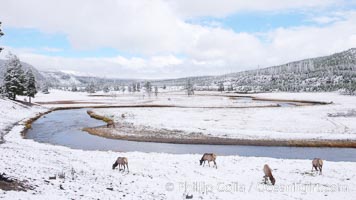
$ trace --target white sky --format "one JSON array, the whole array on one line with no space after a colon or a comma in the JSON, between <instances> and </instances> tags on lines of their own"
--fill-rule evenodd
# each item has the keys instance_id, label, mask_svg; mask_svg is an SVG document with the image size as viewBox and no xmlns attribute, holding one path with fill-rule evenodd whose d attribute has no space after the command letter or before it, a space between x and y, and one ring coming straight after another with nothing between
<instances>
[{"instance_id":1,"label":"white sky","mask_svg":"<svg viewBox=\"0 0 356 200\"><path fill-rule=\"evenodd\" d=\"M10 28L16 29L15 33L21 32L27 28L37 30L45 35L61 34L75 51L95 51L102 48L111 48L117 51L117 55L107 54L103 51L97 56L63 55L59 53L69 50L60 46L44 46L40 48L35 44L30 42L22 46L8 41L5 45L6 49L12 51L19 56L21 60L29 63L42 70L51 69L71 71L109 77L130 78L168 78L188 76L220 74L274 65L305 58L326 55L356 47L356 12L354 1L332 0L267 0L263 1L251 0L145 0L131 0L127 1L113 0L63 0L59 1L49 0L1 0L0 7L0 19L3 23L3 29ZM286 18L283 24L265 24L271 27L258 32L260 24L251 19L251 28L247 29L235 22L246 13L247 24L250 15L272 15ZM296 24L292 19L293 15L301 16ZM225 23L230 20L234 22Z\"/></svg>"}]
</instances>

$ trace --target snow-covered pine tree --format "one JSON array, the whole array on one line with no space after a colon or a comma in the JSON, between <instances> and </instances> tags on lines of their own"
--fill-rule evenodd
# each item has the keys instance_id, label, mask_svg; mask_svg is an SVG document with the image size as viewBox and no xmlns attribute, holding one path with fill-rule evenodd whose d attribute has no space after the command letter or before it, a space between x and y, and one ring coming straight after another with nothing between
<instances>
[{"instance_id":1,"label":"snow-covered pine tree","mask_svg":"<svg viewBox=\"0 0 356 200\"><path fill-rule=\"evenodd\" d=\"M103 88L103 92L106 93L108 93L110 90L108 85L105 85Z\"/></svg>"},{"instance_id":2,"label":"snow-covered pine tree","mask_svg":"<svg viewBox=\"0 0 356 200\"><path fill-rule=\"evenodd\" d=\"M31 105L31 97L34 98L37 93L36 84L35 78L33 73L31 69L29 69L26 73L26 85L25 83L26 96L30 97L29 98L29 102Z\"/></svg>"},{"instance_id":3,"label":"snow-covered pine tree","mask_svg":"<svg viewBox=\"0 0 356 200\"><path fill-rule=\"evenodd\" d=\"M42 93L47 94L49 94L49 87L46 83L42 89Z\"/></svg>"},{"instance_id":4,"label":"snow-covered pine tree","mask_svg":"<svg viewBox=\"0 0 356 200\"><path fill-rule=\"evenodd\" d=\"M8 56L8 60L6 63L7 70L6 71L4 80L5 92L10 99L14 100L16 99L16 95L23 95L25 91L25 86L24 88L25 80L24 71L23 71L21 63L17 56L10 53Z\"/></svg>"},{"instance_id":5,"label":"snow-covered pine tree","mask_svg":"<svg viewBox=\"0 0 356 200\"><path fill-rule=\"evenodd\" d=\"M145 90L149 97L151 96L152 89L152 85L151 82L146 82L144 86Z\"/></svg>"},{"instance_id":6,"label":"snow-covered pine tree","mask_svg":"<svg viewBox=\"0 0 356 200\"><path fill-rule=\"evenodd\" d=\"M193 84L192 84L190 79L188 79L186 84L186 88L185 88L187 92L187 94L188 96L193 95L194 95L194 88Z\"/></svg>"},{"instance_id":7,"label":"snow-covered pine tree","mask_svg":"<svg viewBox=\"0 0 356 200\"><path fill-rule=\"evenodd\" d=\"M96 91L95 86L93 81L90 81L90 82L87 86L85 90L89 93L95 93Z\"/></svg>"},{"instance_id":8,"label":"snow-covered pine tree","mask_svg":"<svg viewBox=\"0 0 356 200\"><path fill-rule=\"evenodd\" d=\"M124 84L121 88L122 93L125 93L126 89L126 86Z\"/></svg>"},{"instance_id":9,"label":"snow-covered pine tree","mask_svg":"<svg viewBox=\"0 0 356 200\"><path fill-rule=\"evenodd\" d=\"M219 84L218 91L223 92L224 90L224 86L223 82L220 82Z\"/></svg>"},{"instance_id":10,"label":"snow-covered pine tree","mask_svg":"<svg viewBox=\"0 0 356 200\"><path fill-rule=\"evenodd\" d=\"M229 85L227 90L229 91L233 91L234 89L232 84Z\"/></svg>"},{"instance_id":11,"label":"snow-covered pine tree","mask_svg":"<svg viewBox=\"0 0 356 200\"><path fill-rule=\"evenodd\" d=\"M137 91L136 84L137 83L132 83L132 92L136 93L135 92Z\"/></svg>"},{"instance_id":12,"label":"snow-covered pine tree","mask_svg":"<svg viewBox=\"0 0 356 200\"><path fill-rule=\"evenodd\" d=\"M141 84L139 83L137 83L136 87L136 91L139 92L140 92L141 88Z\"/></svg>"},{"instance_id":13,"label":"snow-covered pine tree","mask_svg":"<svg viewBox=\"0 0 356 200\"><path fill-rule=\"evenodd\" d=\"M78 90L78 89L76 85L77 84L72 84L71 91L73 92L77 92Z\"/></svg>"}]
</instances>

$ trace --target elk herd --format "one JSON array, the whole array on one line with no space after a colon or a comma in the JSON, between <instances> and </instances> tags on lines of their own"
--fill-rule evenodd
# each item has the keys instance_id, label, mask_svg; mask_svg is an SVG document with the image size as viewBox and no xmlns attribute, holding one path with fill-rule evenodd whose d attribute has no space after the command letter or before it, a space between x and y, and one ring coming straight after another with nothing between
<instances>
[{"instance_id":1,"label":"elk herd","mask_svg":"<svg viewBox=\"0 0 356 200\"><path fill-rule=\"evenodd\" d=\"M201 159L199 160L200 164L204 166L206 161L208 162L208 166L210 167L210 162L214 163L213 167L217 168L216 158L217 158L216 154L212 153L204 153ZM128 161L129 160L125 157L118 157L112 166L113 171L118 165L119 167L119 171L123 170L124 171L125 171L127 167L127 172L129 172ZM264 175L263 177L264 179L264 183L267 184L268 178L272 185L274 185L276 181L272 174L272 170L268 164L265 164L263 168ZM320 176L322 174L323 160L319 158L314 158L312 162L312 172L314 169L319 172Z\"/></svg>"}]
</instances>

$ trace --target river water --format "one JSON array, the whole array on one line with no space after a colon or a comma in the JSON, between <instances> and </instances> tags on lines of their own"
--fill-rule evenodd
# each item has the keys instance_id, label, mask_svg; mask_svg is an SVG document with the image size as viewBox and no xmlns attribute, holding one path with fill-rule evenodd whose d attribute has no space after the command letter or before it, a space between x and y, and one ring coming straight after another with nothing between
<instances>
[{"instance_id":1,"label":"river water","mask_svg":"<svg viewBox=\"0 0 356 200\"><path fill-rule=\"evenodd\" d=\"M288 147L254 146L232 145L208 145L186 144L155 143L149 142L139 142L111 139L101 137L89 134L81 129L85 127L93 127L106 125L104 122L90 118L86 113L87 109L72 109L70 110L61 110L52 112L36 120L32 125L32 129L28 130L25 138L34 140L38 142L48 143L52 144L65 146L76 149L91 150L100 150L107 151L109 150L123 152L131 151L152 152L161 152L179 154L183 154L213 152L219 155L236 155L245 156L266 157L295 159L312 159L315 157L320 157L326 160L335 161L351 161L356 162L356 148L328 148L306 147Z\"/></svg>"}]
</instances>

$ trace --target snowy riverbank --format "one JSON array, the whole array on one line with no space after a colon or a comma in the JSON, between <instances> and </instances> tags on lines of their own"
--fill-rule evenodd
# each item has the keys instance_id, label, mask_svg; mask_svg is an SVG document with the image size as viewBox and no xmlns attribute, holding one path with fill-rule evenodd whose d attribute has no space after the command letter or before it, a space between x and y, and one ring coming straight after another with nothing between
<instances>
[{"instance_id":1,"label":"snowy riverbank","mask_svg":"<svg viewBox=\"0 0 356 200\"><path fill-rule=\"evenodd\" d=\"M311 172L311 160L297 160L228 156L217 157L218 169L199 166L200 155L178 155L158 153L146 153L134 152L124 153L74 150L63 147L37 143L31 140L25 140L21 138L19 133L23 127L17 125L6 137L7 142L0 146L1 150L0 157L2 161L0 165L0 171L21 180L28 180L31 185L35 186L35 190L26 192L0 192L0 196L9 199L47 199L51 198L58 199L113 199L181 199L186 192L193 194L194 199L230 199L234 198L255 199L261 197L269 199L283 199L294 198L313 199L317 198L330 199L340 198L349 199L356 195L356 175L355 171L356 163L348 162L331 162L325 161L323 176ZM130 173L125 173L111 170L111 166L118 155L128 157L129 161ZM272 167L277 182L275 186L262 184L262 167L266 162ZM60 179L58 175L65 173L65 179ZM56 180L49 180L49 177L57 175Z\"/></svg>"},{"instance_id":2,"label":"snowy riverbank","mask_svg":"<svg viewBox=\"0 0 356 200\"><path fill-rule=\"evenodd\" d=\"M162 129L175 131L179 130L186 134L195 133L200 133L207 136L226 138L257 140L352 140L356 140L356 123L354 123L356 115L356 97L340 95L336 93L265 93L253 95L262 98L289 100L307 100L316 101L333 102L332 104L303 106L279 107L249 108L231 108L227 105L234 104L241 105L250 104L240 100L232 100L227 97L220 97L220 101L218 101L219 95L215 96L205 96L205 98L197 97L203 105L208 103L225 105L223 102L231 102L224 107L214 109L208 108L119 108L93 109L95 113L112 118L120 124L121 122L130 123L138 127L146 126L152 129ZM342 115L354 111L354 116L342 116ZM121 118L123 113L126 118ZM196 102L193 97L191 101ZM186 97L187 101L190 99Z\"/></svg>"},{"instance_id":3,"label":"snowy riverbank","mask_svg":"<svg viewBox=\"0 0 356 200\"><path fill-rule=\"evenodd\" d=\"M218 169L198 166L201 155L193 154L177 155L173 154L132 152L122 153L114 152L73 150L66 147L56 146L23 139L20 134L25 125L21 123L13 128L5 137L6 142L0 145L0 173L4 173L20 180L25 180L36 189L25 192L0 191L0 198L11 199L160 199L183 199L186 194L193 195L193 199L254 199L258 198L271 199L314 199L318 198L327 199L352 199L356 194L356 162L338 162L324 161L323 176L311 172L311 160L299 160L264 158L232 156L217 156ZM1 128L17 121L34 115L43 110L39 108L32 108L18 107L10 101L1 100L2 116L14 116L1 123ZM117 156L126 156L129 160L130 173L124 173L110 169ZM262 168L266 162L270 165L276 180L276 186L262 184L263 173ZM54 175L58 177L54 180L50 180ZM18 114L28 112L25 116ZM7 105L7 109L3 109L3 105ZM62 175L66 178L58 178Z\"/></svg>"}]
</instances>

